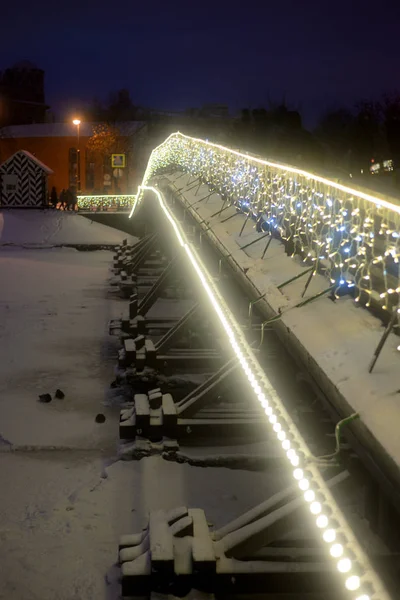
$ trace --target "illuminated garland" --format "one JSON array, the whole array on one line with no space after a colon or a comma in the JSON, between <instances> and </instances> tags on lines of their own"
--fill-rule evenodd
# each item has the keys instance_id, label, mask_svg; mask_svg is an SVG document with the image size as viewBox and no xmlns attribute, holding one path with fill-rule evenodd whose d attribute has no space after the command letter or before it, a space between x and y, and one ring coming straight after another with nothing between
<instances>
[{"instance_id":1,"label":"illuminated garland","mask_svg":"<svg viewBox=\"0 0 400 600\"><path fill-rule=\"evenodd\" d=\"M110 209L114 209L123 208L129 210L134 203L135 197L134 195L83 195L77 197L78 209L84 210L103 211Z\"/></svg>"},{"instance_id":2,"label":"illuminated garland","mask_svg":"<svg viewBox=\"0 0 400 600\"><path fill-rule=\"evenodd\" d=\"M226 334L253 394L261 404L274 436L286 456L293 476L308 508L317 530L326 545L339 573L343 578L346 600L390 600L380 581L376 576L368 560L345 520L319 472L320 463L316 462L294 423L259 364L241 329L195 250L188 242L184 231L169 209L160 191L153 187L141 186L130 216L133 214L144 191L150 191L156 195L161 209L173 228L178 243L184 251L208 298L217 317Z\"/></svg>"},{"instance_id":3,"label":"illuminated garland","mask_svg":"<svg viewBox=\"0 0 400 600\"><path fill-rule=\"evenodd\" d=\"M325 273L338 293L340 288L356 288L356 301L362 301L368 307L373 300L386 310L400 307L400 206L368 194L292 167L258 159L205 141L192 138L176 133L153 151L145 173L144 184L155 174L174 167L200 179L227 200L262 223L263 227L276 232L290 247L293 254L301 254L305 262L315 265L316 271Z\"/></svg>"}]
</instances>

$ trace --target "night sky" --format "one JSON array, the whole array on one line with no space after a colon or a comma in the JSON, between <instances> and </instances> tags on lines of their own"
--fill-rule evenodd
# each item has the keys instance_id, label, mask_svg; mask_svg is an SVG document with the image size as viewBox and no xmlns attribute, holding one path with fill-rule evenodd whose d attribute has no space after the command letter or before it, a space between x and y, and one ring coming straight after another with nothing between
<instances>
[{"instance_id":1,"label":"night sky","mask_svg":"<svg viewBox=\"0 0 400 600\"><path fill-rule=\"evenodd\" d=\"M209 103L228 104L232 110L248 107L268 106L268 98L278 102L285 96L290 108L300 108L307 126L313 125L324 110L341 105L351 106L357 99L378 97L382 92L400 90L400 1L392 0L386 2L353 0L291 0L271 2L258 0L259 8L253 0L238 3L213 1L153 0L149 2L93 1L71 2L61 8L39 1L18 0L8 3L2 17L0 44L0 68L5 68L22 59L28 59L46 71L46 99L60 118L78 109L81 102L95 97L106 98L109 91L129 87L134 103L152 108L177 110Z\"/></svg>"}]
</instances>

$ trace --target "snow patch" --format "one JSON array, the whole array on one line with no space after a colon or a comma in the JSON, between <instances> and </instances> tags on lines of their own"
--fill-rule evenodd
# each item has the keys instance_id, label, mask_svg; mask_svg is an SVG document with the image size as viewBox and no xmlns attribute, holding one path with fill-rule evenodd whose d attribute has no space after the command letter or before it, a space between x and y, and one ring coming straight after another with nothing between
<instances>
[{"instance_id":1,"label":"snow patch","mask_svg":"<svg viewBox=\"0 0 400 600\"><path fill-rule=\"evenodd\" d=\"M17 209L0 211L0 245L15 245L29 247L44 247L64 245L118 245L127 237L128 242L135 243L135 238L113 228L92 221L85 217L75 213L56 210L30 210Z\"/></svg>"}]
</instances>

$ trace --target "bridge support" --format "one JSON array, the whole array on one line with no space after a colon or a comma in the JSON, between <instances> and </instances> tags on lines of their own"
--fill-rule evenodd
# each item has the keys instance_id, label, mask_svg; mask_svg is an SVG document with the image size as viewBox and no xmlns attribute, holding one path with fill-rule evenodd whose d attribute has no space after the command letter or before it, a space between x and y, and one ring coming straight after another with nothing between
<instances>
[{"instance_id":1,"label":"bridge support","mask_svg":"<svg viewBox=\"0 0 400 600\"><path fill-rule=\"evenodd\" d=\"M248 596L261 594L266 598L298 599L303 598L332 599L341 597L335 564L317 539L296 539L296 520L307 518L302 513L305 504L297 487L293 486L275 494L266 501L241 515L217 531L211 532L204 510L195 508L180 507L170 511L153 511L144 530L138 534L121 536L119 548L119 560L121 567L123 596L150 598L152 592L185 596L193 589L227 598L240 594ZM326 482L331 489L347 479L348 474L345 470Z\"/></svg>"}]
</instances>

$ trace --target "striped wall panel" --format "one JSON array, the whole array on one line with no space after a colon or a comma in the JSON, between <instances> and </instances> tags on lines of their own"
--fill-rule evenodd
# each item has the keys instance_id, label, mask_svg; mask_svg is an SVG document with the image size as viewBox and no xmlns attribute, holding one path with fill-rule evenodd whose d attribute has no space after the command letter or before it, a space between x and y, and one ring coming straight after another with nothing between
<instances>
[{"instance_id":1,"label":"striped wall panel","mask_svg":"<svg viewBox=\"0 0 400 600\"><path fill-rule=\"evenodd\" d=\"M42 206L44 202L47 191L46 186L47 177L43 171L43 169L22 152L18 152L10 160L5 162L0 168L1 179L4 181L6 175L15 175L17 179L17 183L15 191L6 193L3 188L4 184L2 182L1 197L1 201L0 205L4 207L29 207Z\"/></svg>"}]
</instances>

